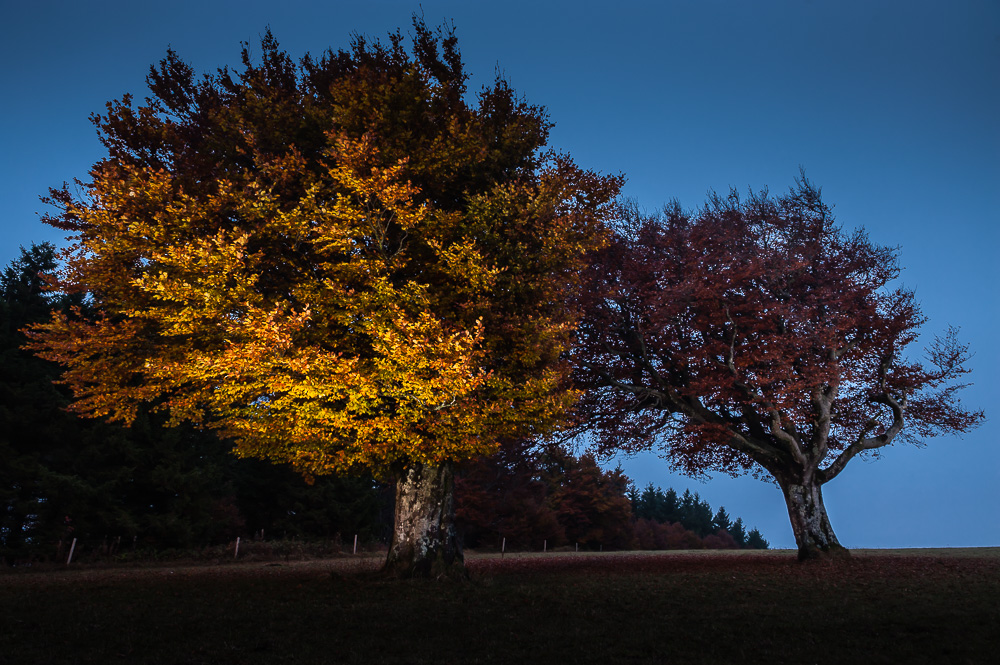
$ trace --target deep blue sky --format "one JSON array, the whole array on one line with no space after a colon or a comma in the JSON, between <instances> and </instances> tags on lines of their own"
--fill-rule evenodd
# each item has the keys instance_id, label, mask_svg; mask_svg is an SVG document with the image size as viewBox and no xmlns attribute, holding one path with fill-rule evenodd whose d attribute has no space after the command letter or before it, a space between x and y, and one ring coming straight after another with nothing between
<instances>
[{"instance_id":1,"label":"deep blue sky","mask_svg":"<svg viewBox=\"0 0 1000 665\"><path fill-rule=\"evenodd\" d=\"M956 324L976 354L966 404L986 409L988 424L967 437L930 440L925 448L894 446L873 463L856 460L824 492L834 527L847 547L966 546L1000 545L1000 456L993 425L1000 390L996 253L1000 239L1000 4L994 0L917 1L695 0L648 2L445 2L422 0L427 23L454 20L474 91L499 69L529 101L546 106L556 124L551 142L590 169L627 174L626 194L652 209L675 197L688 208L702 204L709 189L788 188L802 164L846 228L864 226L877 243L900 246L904 285L915 288L934 333ZM143 96L145 73L170 45L199 71L238 62L240 40L255 42L268 24L283 47L295 55L347 45L353 31L380 37L397 26L406 29L418 2L175 1L171 2L3 0L0 81L0 266L17 257L19 245L62 237L38 221L38 195L65 180L83 178L102 151L87 116L126 91ZM716 478L704 484L670 473L663 461L651 454L623 463L635 483L689 488L760 528L775 547L795 545L778 488L752 479Z\"/></svg>"}]
</instances>

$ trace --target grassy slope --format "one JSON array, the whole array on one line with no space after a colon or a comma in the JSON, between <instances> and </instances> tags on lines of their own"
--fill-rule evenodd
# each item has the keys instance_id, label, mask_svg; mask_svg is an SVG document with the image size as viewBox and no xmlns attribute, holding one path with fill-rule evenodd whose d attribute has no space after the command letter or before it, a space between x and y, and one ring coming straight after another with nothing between
<instances>
[{"instance_id":1,"label":"grassy slope","mask_svg":"<svg viewBox=\"0 0 1000 665\"><path fill-rule=\"evenodd\" d=\"M1000 549L859 551L851 561L816 565L798 565L793 553L619 553L469 557L472 583L386 582L365 574L379 562L370 558L287 563L87 570L0 575L0 663L342 663L609 663L787 663L992 663L1000 643Z\"/></svg>"}]
</instances>

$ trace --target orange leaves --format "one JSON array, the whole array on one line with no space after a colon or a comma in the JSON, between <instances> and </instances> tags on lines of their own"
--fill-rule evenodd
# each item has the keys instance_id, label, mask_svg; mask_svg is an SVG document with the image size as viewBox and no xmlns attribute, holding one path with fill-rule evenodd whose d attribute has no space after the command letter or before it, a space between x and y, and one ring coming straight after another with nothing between
<instances>
[{"instance_id":1,"label":"orange leaves","mask_svg":"<svg viewBox=\"0 0 1000 665\"><path fill-rule=\"evenodd\" d=\"M562 360L575 325L574 290L584 254L604 243L604 225L621 180L581 171L566 158L553 158L540 168L548 124L543 111L525 103L503 82L482 94L476 107L412 62L401 47L391 52L360 44L353 53L293 67L274 80L249 62L239 77L222 73L191 89L184 116L162 118L163 99L135 111L130 97L110 106L99 124L109 151L79 200L67 192L52 194L65 213L52 223L78 232L59 288L92 293L94 313L55 320L34 330L34 349L64 364L82 412L128 420L141 402L153 402L177 420L195 420L236 441L239 453L286 461L313 475L365 466L377 471L415 461L440 462L491 452L500 436L532 435L557 427L576 393L569 390L568 367ZM173 89L168 66L158 76L153 94Z\"/></svg>"},{"instance_id":2,"label":"orange leaves","mask_svg":"<svg viewBox=\"0 0 1000 665\"><path fill-rule=\"evenodd\" d=\"M141 356L120 352L121 348L126 348L142 335L142 323L130 320L114 321L104 317L91 321L83 319L79 310L75 308L71 315L56 311L48 323L31 325L26 333L30 341L26 347L44 359L59 363L67 367L60 381L72 388L76 398L71 409L80 413L129 423L134 419L138 404L156 399L162 392L162 386L144 379L146 364Z\"/></svg>"},{"instance_id":3,"label":"orange leaves","mask_svg":"<svg viewBox=\"0 0 1000 665\"><path fill-rule=\"evenodd\" d=\"M501 269L490 267L473 238L464 237L446 247L434 239L428 239L427 244L435 252L440 263L440 271L457 286L465 294L477 294L486 293L491 290Z\"/></svg>"}]
</instances>

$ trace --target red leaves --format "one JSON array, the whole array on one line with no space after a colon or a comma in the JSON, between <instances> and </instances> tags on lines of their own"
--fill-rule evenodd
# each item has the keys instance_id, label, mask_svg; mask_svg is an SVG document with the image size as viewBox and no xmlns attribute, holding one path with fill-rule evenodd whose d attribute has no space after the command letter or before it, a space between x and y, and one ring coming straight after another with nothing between
<instances>
[{"instance_id":1,"label":"red leaves","mask_svg":"<svg viewBox=\"0 0 1000 665\"><path fill-rule=\"evenodd\" d=\"M920 435L965 431L982 421L982 413L965 411L956 399L954 380L963 374L968 350L956 342L953 330L930 348L931 370L905 356L924 322L911 292L891 285L899 271L895 249L871 244L862 230L847 235L837 226L817 190L804 179L787 195L715 196L697 213L686 213L675 205L652 217L626 208L616 243L597 254L582 303L587 313L574 354L578 379L589 391L582 407L606 449L648 447L661 436L674 463L690 473L712 468L733 472L755 463L774 473L792 469L808 474L819 469L829 451L847 451L830 478L859 450L888 444L903 425L903 412L910 432Z\"/></svg>"},{"instance_id":2,"label":"red leaves","mask_svg":"<svg viewBox=\"0 0 1000 665\"><path fill-rule=\"evenodd\" d=\"M489 546L506 537L508 549L529 550L555 547L576 543L586 546L612 548L628 547L631 543L631 508L625 493L628 480L620 471L603 471L591 455L575 456L556 445L532 452L526 442L507 442L496 455L467 462L456 479L457 518L462 527L469 547Z\"/></svg>"}]
</instances>

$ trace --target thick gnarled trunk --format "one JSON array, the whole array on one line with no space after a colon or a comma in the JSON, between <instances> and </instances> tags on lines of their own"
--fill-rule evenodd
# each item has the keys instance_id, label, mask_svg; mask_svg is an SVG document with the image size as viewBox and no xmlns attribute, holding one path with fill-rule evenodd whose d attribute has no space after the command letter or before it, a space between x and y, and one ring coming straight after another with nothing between
<instances>
[{"instance_id":1,"label":"thick gnarled trunk","mask_svg":"<svg viewBox=\"0 0 1000 665\"><path fill-rule=\"evenodd\" d=\"M393 577L465 577L464 559L461 544L454 525L454 473L452 464L448 462L438 465L412 464L397 480L393 535L383 572Z\"/></svg>"},{"instance_id":2,"label":"thick gnarled trunk","mask_svg":"<svg viewBox=\"0 0 1000 665\"><path fill-rule=\"evenodd\" d=\"M815 482L791 482L779 481L784 495L794 535L798 548L799 561L834 556L848 555L849 551L839 543L830 523L822 498L821 485Z\"/></svg>"}]
</instances>

